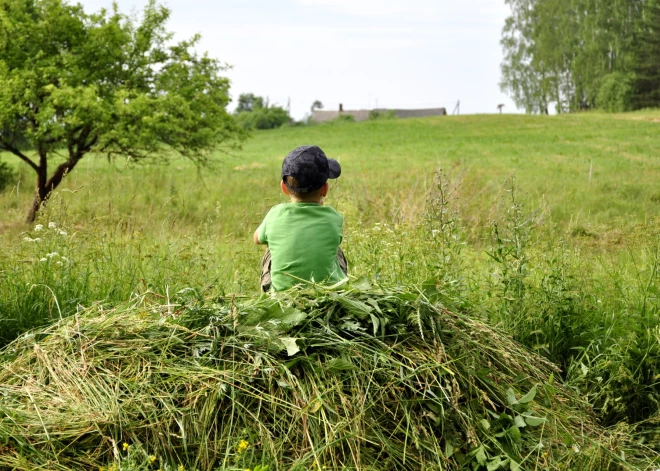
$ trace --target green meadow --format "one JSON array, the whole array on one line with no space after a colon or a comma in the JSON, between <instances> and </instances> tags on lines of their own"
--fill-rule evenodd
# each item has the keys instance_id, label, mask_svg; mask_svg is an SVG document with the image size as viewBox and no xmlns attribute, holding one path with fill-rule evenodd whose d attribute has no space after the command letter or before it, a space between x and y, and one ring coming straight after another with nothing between
<instances>
[{"instance_id":1,"label":"green meadow","mask_svg":"<svg viewBox=\"0 0 660 471\"><path fill-rule=\"evenodd\" d=\"M583 462L558 453L554 462L540 450L520 469L561 469L561 460L586 469L643 469L657 466L660 440L660 136L660 111L620 114L585 113L556 116L489 115L331 123L315 126L294 126L254 133L240 151L218 151L212 168L197 168L181 158L162 159L150 166L99 156L85 157L53 195L33 226L22 223L31 204L34 174L9 154L0 155L16 172L15 179L0 194L0 347L0 360L15 366L18 353L33 339L59 338L70 316L124 312L128 302L168 305L192 292L199 304L221 299L258 299L259 261L264 249L252 244L252 234L270 207L285 200L278 187L281 159L297 145L315 144L342 164L342 176L332 184L326 202L344 214L344 246L352 284L385 293L379 303L402 310L392 299L392 290L417 293L490 329L554 366L524 373L535 379L516 393L523 394L539 381L558 381L598 427L615 437L603 449L627 446L638 461L627 460L623 448L607 463L596 453ZM136 455L93 455L103 463L123 463L123 469L140 469ZM404 469L409 441L401 439L402 453L372 469ZM268 461L267 456L288 457L273 440L270 455L265 451L257 457L273 469L290 469ZM485 458L466 445L464 462L486 469ZM35 443L17 441L0 445L37 456ZM488 450L489 470L510 453L506 447L496 453ZM148 458L148 437L136 433L129 441L137 450L139 438ZM571 430L570 419L562 417L551 430ZM185 466L211 469L215 463L208 458ZM429 458L421 453L410 469L419 469ZM314 453L303 459L295 463L322 463ZM333 454L333 470L348 466ZM453 456L445 445L432 453ZM18 465L0 460L0 470ZM467 421L481 421L476 411ZM177 448L163 443L162 451ZM247 460L240 469L256 465ZM468 379L461 387L474 387Z\"/></svg>"}]
</instances>

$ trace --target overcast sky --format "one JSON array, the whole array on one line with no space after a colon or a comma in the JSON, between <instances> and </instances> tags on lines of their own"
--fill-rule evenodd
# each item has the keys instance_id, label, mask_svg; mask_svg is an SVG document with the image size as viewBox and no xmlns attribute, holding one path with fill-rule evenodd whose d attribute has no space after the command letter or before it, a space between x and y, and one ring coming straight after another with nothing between
<instances>
[{"instance_id":1,"label":"overcast sky","mask_svg":"<svg viewBox=\"0 0 660 471\"><path fill-rule=\"evenodd\" d=\"M199 32L203 37L199 48L233 67L227 74L232 83L231 90L234 99L241 93L250 92L269 98L271 102L285 106L290 99L291 115L300 120L314 101L319 99L327 109L336 109L341 102L345 109L385 107L396 108L423 108L445 106L450 113L459 99L462 113L496 113L498 104L505 104L505 112L516 112L514 103L499 90L501 50L499 42L502 28L510 10L503 0L169 0L164 2L172 11L169 27L180 40ZM122 12L138 11L146 4L146 0L116 0ZM88 12L111 6L111 0L81 0Z\"/></svg>"}]
</instances>

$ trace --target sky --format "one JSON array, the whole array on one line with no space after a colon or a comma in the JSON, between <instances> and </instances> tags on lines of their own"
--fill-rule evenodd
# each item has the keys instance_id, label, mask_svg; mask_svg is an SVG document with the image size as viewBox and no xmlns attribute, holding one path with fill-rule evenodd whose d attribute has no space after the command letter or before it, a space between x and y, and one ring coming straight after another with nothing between
<instances>
[{"instance_id":1,"label":"sky","mask_svg":"<svg viewBox=\"0 0 660 471\"><path fill-rule=\"evenodd\" d=\"M198 48L232 67L225 74L231 80L232 108L239 93L255 93L285 108L289 102L292 117L302 119L315 100L320 100L327 110L337 109L341 102L346 109L446 107L450 114L460 99L460 114L497 113L497 104L505 104L504 112L516 112L515 104L499 89L502 50L499 42L504 22L510 11L504 0L168 0L163 3L172 11L168 27L178 39L186 39L198 32L203 37ZM116 0L122 12L139 12L147 2L143 0ZM110 7L113 0L78 0L88 12Z\"/></svg>"}]
</instances>

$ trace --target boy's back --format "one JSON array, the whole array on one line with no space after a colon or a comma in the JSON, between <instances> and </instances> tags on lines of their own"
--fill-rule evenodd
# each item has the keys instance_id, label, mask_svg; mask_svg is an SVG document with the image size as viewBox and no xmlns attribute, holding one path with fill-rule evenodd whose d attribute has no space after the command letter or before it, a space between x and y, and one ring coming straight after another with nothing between
<instances>
[{"instance_id":1,"label":"boy's back","mask_svg":"<svg viewBox=\"0 0 660 471\"><path fill-rule=\"evenodd\" d=\"M293 202L279 205L272 208L257 231L259 242L268 245L271 253L271 275L273 288L278 291L285 290L304 280L309 280L333 282L339 281L345 277L337 259L337 252L342 239L343 216L331 207L309 202Z\"/></svg>"},{"instance_id":2,"label":"boy's back","mask_svg":"<svg viewBox=\"0 0 660 471\"><path fill-rule=\"evenodd\" d=\"M269 248L262 262L262 289L267 292L271 286L278 291L284 290L302 282L336 282L346 278L347 266L346 260L339 246L342 240L343 217L335 209L323 205L323 200L330 188L326 180L340 177L341 171L339 163L335 160L328 158L318 146L299 146L286 156L282 165L282 180L280 184L281 191L290 197L291 203L277 205L271 209L253 236L255 244L267 244Z\"/></svg>"}]
</instances>

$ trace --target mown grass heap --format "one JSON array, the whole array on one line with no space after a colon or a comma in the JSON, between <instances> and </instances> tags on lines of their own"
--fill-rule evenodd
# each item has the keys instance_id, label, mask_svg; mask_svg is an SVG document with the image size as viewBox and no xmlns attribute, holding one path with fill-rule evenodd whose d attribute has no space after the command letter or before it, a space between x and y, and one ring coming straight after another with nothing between
<instances>
[{"instance_id":1,"label":"mown grass heap","mask_svg":"<svg viewBox=\"0 0 660 471\"><path fill-rule=\"evenodd\" d=\"M2 351L5 360L0 378L0 469L72 469L124 462L132 450L140 449L145 458L143 468L238 469L268 464L271 470L308 469L571 469L590 470L646 468L658 457L651 451L633 443L625 431L608 431L596 425L588 408L553 379L557 368L486 324L445 308L427 292L373 289L365 286L340 290L316 288L268 296L223 298L211 303L195 299L189 291L162 305L144 297L108 311L96 306L44 330L21 337Z\"/></svg>"}]
</instances>

